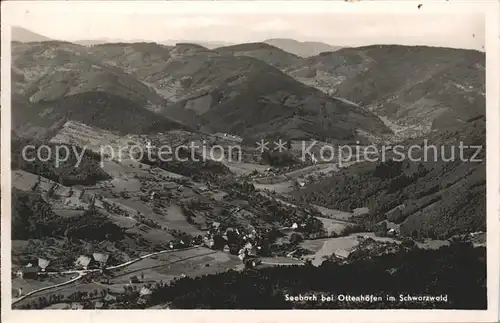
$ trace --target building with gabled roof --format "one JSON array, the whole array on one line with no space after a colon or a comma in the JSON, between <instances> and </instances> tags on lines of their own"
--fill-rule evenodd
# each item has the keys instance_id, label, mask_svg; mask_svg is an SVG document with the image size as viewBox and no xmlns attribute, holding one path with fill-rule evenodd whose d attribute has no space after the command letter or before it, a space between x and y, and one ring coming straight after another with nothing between
<instances>
[{"instance_id":1,"label":"building with gabled roof","mask_svg":"<svg viewBox=\"0 0 500 323\"><path fill-rule=\"evenodd\" d=\"M87 269L91 263L92 262L92 258L82 255L76 260L75 265L75 267L80 268Z\"/></svg>"},{"instance_id":2,"label":"building with gabled roof","mask_svg":"<svg viewBox=\"0 0 500 323\"><path fill-rule=\"evenodd\" d=\"M41 271L45 271L46 269L50 264L50 260L47 260L42 258L38 258L38 266L40 267Z\"/></svg>"},{"instance_id":3,"label":"building with gabled roof","mask_svg":"<svg viewBox=\"0 0 500 323\"><path fill-rule=\"evenodd\" d=\"M106 296L102 299L107 302L111 302L116 301L117 298L115 298L117 297L111 294L106 294Z\"/></svg>"},{"instance_id":4,"label":"building with gabled roof","mask_svg":"<svg viewBox=\"0 0 500 323\"><path fill-rule=\"evenodd\" d=\"M102 266L106 265L107 262L109 258L109 254L103 253L93 253L93 259L97 262Z\"/></svg>"},{"instance_id":5,"label":"building with gabled roof","mask_svg":"<svg viewBox=\"0 0 500 323\"><path fill-rule=\"evenodd\" d=\"M102 309L104 307L104 303L100 301L96 301L94 304L94 309Z\"/></svg>"},{"instance_id":6,"label":"building with gabled roof","mask_svg":"<svg viewBox=\"0 0 500 323\"><path fill-rule=\"evenodd\" d=\"M350 254L351 254L353 250L339 249L337 249L334 253L335 256L339 258L344 259L348 258Z\"/></svg>"},{"instance_id":7,"label":"building with gabled roof","mask_svg":"<svg viewBox=\"0 0 500 323\"><path fill-rule=\"evenodd\" d=\"M151 296L152 294L152 293L151 289L145 286L143 286L140 291L139 294L141 298L147 298Z\"/></svg>"},{"instance_id":8,"label":"building with gabled roof","mask_svg":"<svg viewBox=\"0 0 500 323\"><path fill-rule=\"evenodd\" d=\"M71 309L74 310L79 310L84 309L84 308L83 304L79 303L72 303L71 305Z\"/></svg>"}]
</instances>

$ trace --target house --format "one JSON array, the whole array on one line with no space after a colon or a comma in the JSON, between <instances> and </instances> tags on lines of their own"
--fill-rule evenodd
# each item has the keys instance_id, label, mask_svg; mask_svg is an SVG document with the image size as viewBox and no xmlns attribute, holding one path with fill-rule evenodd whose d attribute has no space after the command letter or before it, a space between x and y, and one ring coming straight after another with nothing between
<instances>
[{"instance_id":1,"label":"house","mask_svg":"<svg viewBox=\"0 0 500 323\"><path fill-rule=\"evenodd\" d=\"M75 267L78 269L84 269L84 270L88 269L88 268L92 261L92 258L82 255L76 260L75 265Z\"/></svg>"},{"instance_id":2,"label":"house","mask_svg":"<svg viewBox=\"0 0 500 323\"><path fill-rule=\"evenodd\" d=\"M240 249L240 251L238 253L238 258L243 261L244 260L248 257L248 250L244 249Z\"/></svg>"},{"instance_id":3,"label":"house","mask_svg":"<svg viewBox=\"0 0 500 323\"><path fill-rule=\"evenodd\" d=\"M214 229L219 229L220 225L220 222L214 222L213 221L212 226Z\"/></svg>"},{"instance_id":4,"label":"house","mask_svg":"<svg viewBox=\"0 0 500 323\"><path fill-rule=\"evenodd\" d=\"M84 308L83 304L79 303L72 303L71 305L71 309L74 310L79 310L84 309Z\"/></svg>"},{"instance_id":5,"label":"house","mask_svg":"<svg viewBox=\"0 0 500 323\"><path fill-rule=\"evenodd\" d=\"M107 302L111 302L116 301L116 296L110 294L106 294L106 295L103 299L103 301Z\"/></svg>"},{"instance_id":6,"label":"house","mask_svg":"<svg viewBox=\"0 0 500 323\"><path fill-rule=\"evenodd\" d=\"M249 250L253 248L253 246L251 242L247 242L244 246L245 249Z\"/></svg>"},{"instance_id":7,"label":"house","mask_svg":"<svg viewBox=\"0 0 500 323\"><path fill-rule=\"evenodd\" d=\"M398 235L400 234L400 225L386 220L387 227L389 230L393 230L391 234Z\"/></svg>"},{"instance_id":8,"label":"house","mask_svg":"<svg viewBox=\"0 0 500 323\"><path fill-rule=\"evenodd\" d=\"M104 303L99 301L96 301L94 304L94 309L102 309L104 307Z\"/></svg>"},{"instance_id":9,"label":"house","mask_svg":"<svg viewBox=\"0 0 500 323\"><path fill-rule=\"evenodd\" d=\"M99 262L100 267L104 267L106 264L109 258L109 254L103 253L93 253L93 258L98 264Z\"/></svg>"},{"instance_id":10,"label":"house","mask_svg":"<svg viewBox=\"0 0 500 323\"><path fill-rule=\"evenodd\" d=\"M334 253L335 256L339 258L344 259L348 258L351 252L352 252L351 250L341 249L337 249Z\"/></svg>"},{"instance_id":11,"label":"house","mask_svg":"<svg viewBox=\"0 0 500 323\"><path fill-rule=\"evenodd\" d=\"M257 256L257 253L259 249L255 247L251 247L253 248L247 249L247 255L251 257Z\"/></svg>"},{"instance_id":12,"label":"house","mask_svg":"<svg viewBox=\"0 0 500 323\"><path fill-rule=\"evenodd\" d=\"M145 286L143 286L140 291L139 294L141 298L147 298L151 296L152 294L152 290Z\"/></svg>"},{"instance_id":13,"label":"house","mask_svg":"<svg viewBox=\"0 0 500 323\"><path fill-rule=\"evenodd\" d=\"M215 245L214 239L213 238L209 238L211 239L206 239L208 240L204 241L206 246L210 248L213 248Z\"/></svg>"},{"instance_id":14,"label":"house","mask_svg":"<svg viewBox=\"0 0 500 323\"><path fill-rule=\"evenodd\" d=\"M38 265L43 273L44 272L45 272L47 267L49 266L50 262L50 260L42 259L43 258L38 258Z\"/></svg>"},{"instance_id":15,"label":"house","mask_svg":"<svg viewBox=\"0 0 500 323\"><path fill-rule=\"evenodd\" d=\"M245 268L250 269L250 268L254 268L263 262L259 259L255 258L250 258L244 261Z\"/></svg>"},{"instance_id":16,"label":"house","mask_svg":"<svg viewBox=\"0 0 500 323\"><path fill-rule=\"evenodd\" d=\"M223 252L225 252L229 253L230 252L230 248L229 245L226 244L223 248Z\"/></svg>"},{"instance_id":17,"label":"house","mask_svg":"<svg viewBox=\"0 0 500 323\"><path fill-rule=\"evenodd\" d=\"M297 229L298 228L298 224L297 223L293 223L291 227L293 229Z\"/></svg>"},{"instance_id":18,"label":"house","mask_svg":"<svg viewBox=\"0 0 500 323\"><path fill-rule=\"evenodd\" d=\"M129 279L129 284L139 283L140 282L137 276L130 276Z\"/></svg>"},{"instance_id":19,"label":"house","mask_svg":"<svg viewBox=\"0 0 500 323\"><path fill-rule=\"evenodd\" d=\"M258 265L262 263L263 262L259 259L255 258L252 260L252 267L256 267Z\"/></svg>"},{"instance_id":20,"label":"house","mask_svg":"<svg viewBox=\"0 0 500 323\"><path fill-rule=\"evenodd\" d=\"M16 271L16 275L17 277L25 279L26 278L35 278L38 276L39 268L38 266L30 266L28 267L24 267L20 268Z\"/></svg>"}]
</instances>

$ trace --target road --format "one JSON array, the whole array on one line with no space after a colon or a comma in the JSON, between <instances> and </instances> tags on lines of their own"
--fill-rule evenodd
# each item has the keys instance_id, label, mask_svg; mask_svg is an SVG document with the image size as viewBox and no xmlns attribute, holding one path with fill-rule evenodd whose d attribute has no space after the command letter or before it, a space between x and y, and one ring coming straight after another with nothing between
<instances>
[{"instance_id":1,"label":"road","mask_svg":"<svg viewBox=\"0 0 500 323\"><path fill-rule=\"evenodd\" d=\"M12 299L12 305L28 297L40 292L59 287L70 284L80 279L89 273L96 272L100 272L102 269L85 269L83 270L67 270L55 272L47 272L46 275L67 274L72 274L76 273L78 276L72 279L55 285L49 286L44 287L30 292L20 297ZM178 249L169 249L151 253L142 256L118 265L106 267L104 270L113 270L122 268L144 259L161 254L183 250L188 250L198 248L202 245L197 245L188 248Z\"/></svg>"},{"instance_id":2,"label":"road","mask_svg":"<svg viewBox=\"0 0 500 323\"><path fill-rule=\"evenodd\" d=\"M70 284L80 279L86 275L88 273L86 273L82 271L78 273L78 276L72 279L55 285L49 286L44 287L36 290L34 290L20 297L16 298L12 298L12 304L14 304L36 293L55 288Z\"/></svg>"},{"instance_id":3,"label":"road","mask_svg":"<svg viewBox=\"0 0 500 323\"><path fill-rule=\"evenodd\" d=\"M302 262L293 263L289 262L279 263L281 262L270 262L262 261L261 264L271 265L276 266L287 266L304 265L304 263Z\"/></svg>"}]
</instances>

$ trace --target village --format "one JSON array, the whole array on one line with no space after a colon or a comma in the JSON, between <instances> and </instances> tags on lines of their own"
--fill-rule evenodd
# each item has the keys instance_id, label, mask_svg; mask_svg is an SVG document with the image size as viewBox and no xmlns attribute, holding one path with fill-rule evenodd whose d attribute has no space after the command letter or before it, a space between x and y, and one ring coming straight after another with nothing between
<instances>
[{"instance_id":1,"label":"village","mask_svg":"<svg viewBox=\"0 0 500 323\"><path fill-rule=\"evenodd\" d=\"M99 214L119 228L120 241L114 241L106 235L102 240L83 243L68 230L63 240L51 239L52 247L47 248L47 241L14 241L16 259L12 268L14 304L18 308L62 306L93 308L109 307L124 302L145 303L160 282L164 284L188 276L192 277L234 270L251 270L271 266L306 265L320 266L324 261L344 262L360 252L386 253L395 251L402 242L399 236L399 225L387 220L381 221L372 233L358 230L353 219L365 216L370 210L365 207L345 212L315 205L299 206L289 199L287 193L302 189L338 169L335 163L320 162L313 151L304 163L274 166L248 162L223 164L231 171L228 181L218 180L217 174L198 175L185 165L177 169L167 169L132 159L108 158L102 161L102 170L110 176L92 185L68 185L22 170L13 170L13 188L39 195L62 220ZM132 135L122 139L111 134L77 123L67 123L67 127L55 136L57 142L82 144L97 148L98 143L138 143L145 146L161 144L163 139L178 145L193 137L180 132L157 137ZM419 247L447 245L446 241L416 242ZM405 205L400 205L387 213L387 218L397 218ZM64 251L69 247L76 251Z\"/></svg>"}]
</instances>

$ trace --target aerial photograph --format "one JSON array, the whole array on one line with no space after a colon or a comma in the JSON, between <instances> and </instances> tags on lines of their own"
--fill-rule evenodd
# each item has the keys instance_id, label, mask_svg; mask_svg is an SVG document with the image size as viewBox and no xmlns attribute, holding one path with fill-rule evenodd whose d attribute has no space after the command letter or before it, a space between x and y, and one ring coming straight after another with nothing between
<instances>
[{"instance_id":1,"label":"aerial photograph","mask_svg":"<svg viewBox=\"0 0 500 323\"><path fill-rule=\"evenodd\" d=\"M54 15L32 10L11 29L11 286L13 310L94 309L439 309L484 310L488 309L486 263L486 145L485 16L471 12L457 19L456 14L365 14L299 13L116 14L95 13Z\"/></svg>"}]
</instances>

